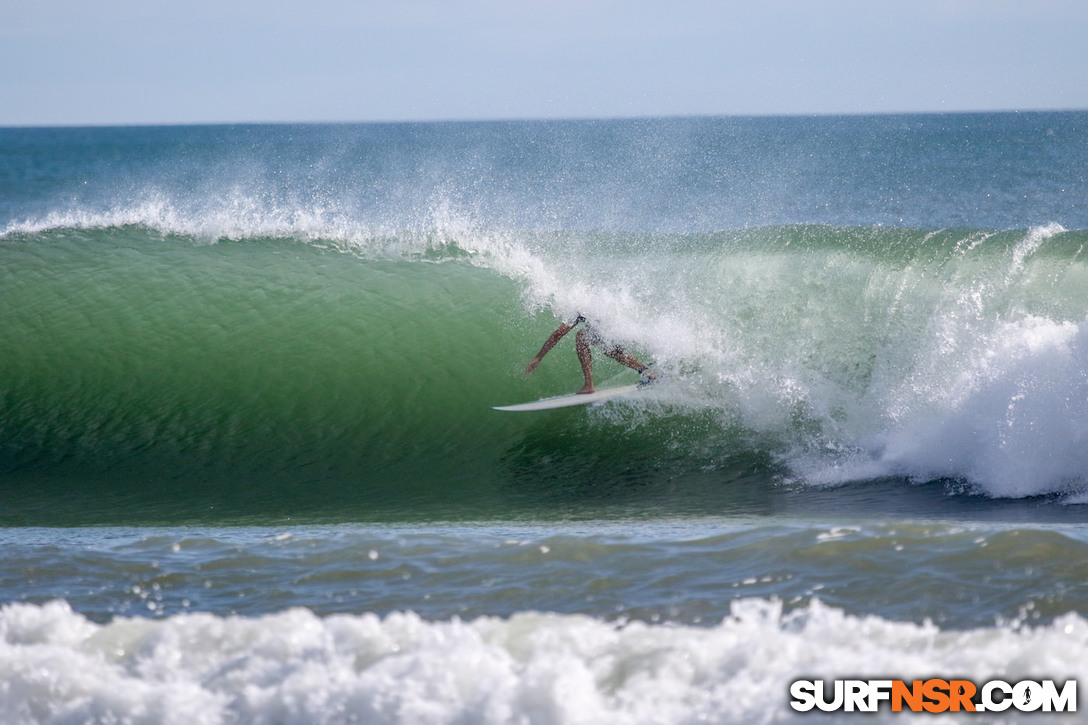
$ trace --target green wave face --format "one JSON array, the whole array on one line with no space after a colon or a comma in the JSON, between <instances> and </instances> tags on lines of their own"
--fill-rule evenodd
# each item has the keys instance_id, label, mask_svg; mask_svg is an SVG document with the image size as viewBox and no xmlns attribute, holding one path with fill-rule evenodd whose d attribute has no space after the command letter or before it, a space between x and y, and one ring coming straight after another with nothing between
<instances>
[{"instance_id":1,"label":"green wave face","mask_svg":"<svg viewBox=\"0 0 1088 725\"><path fill-rule=\"evenodd\" d=\"M743 232L696 235L465 232L376 236L331 240L252 236L209 242L147 226L106 224L11 232L0 240L0 472L9 522L272 518L483 517L599 509L696 511L773 508L785 482L844 482L892 476L960 479L992 496L1025 496L1075 489L1087 414L1082 403L1066 410L1085 385L1085 233L1049 228L1009 232L770 227ZM579 310L608 338L656 365L665 378L642 396L605 406L524 416L495 413L489 406L574 391L582 383L571 340L562 341L530 379L521 371L559 320ZM995 454L1029 459L1014 481L986 467ZM597 383L631 381L633 374L597 355ZM942 464L941 440L957 441L960 460ZM1062 409L1061 429L1048 428L1041 450L1037 432Z\"/></svg>"}]
</instances>

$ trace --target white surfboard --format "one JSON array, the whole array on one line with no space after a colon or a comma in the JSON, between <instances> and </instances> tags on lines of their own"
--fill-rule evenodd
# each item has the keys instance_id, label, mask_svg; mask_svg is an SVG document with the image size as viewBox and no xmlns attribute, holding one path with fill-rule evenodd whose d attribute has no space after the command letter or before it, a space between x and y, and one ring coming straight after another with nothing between
<instances>
[{"instance_id":1,"label":"white surfboard","mask_svg":"<svg viewBox=\"0 0 1088 725\"><path fill-rule=\"evenodd\" d=\"M519 412L538 411L566 407L592 404L606 399L631 393L640 388L639 383L615 387L599 389L589 394L571 394L547 398L531 402L505 406L493 406L494 410Z\"/></svg>"}]
</instances>

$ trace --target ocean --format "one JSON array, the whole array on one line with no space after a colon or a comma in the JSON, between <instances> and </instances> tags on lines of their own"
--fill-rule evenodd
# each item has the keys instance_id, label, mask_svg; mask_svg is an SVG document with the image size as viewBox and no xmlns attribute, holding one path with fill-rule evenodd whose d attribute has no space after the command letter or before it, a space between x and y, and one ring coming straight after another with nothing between
<instances>
[{"instance_id":1,"label":"ocean","mask_svg":"<svg viewBox=\"0 0 1088 725\"><path fill-rule=\"evenodd\" d=\"M1088 112L982 114L86 128L0 128L0 723L481 723L1076 722L1077 714L1008 709L999 715L799 712L790 705L793 681L865 679L1088 682ZM571 333L526 377L524 368L558 324L582 313L608 345L620 345L659 373L656 383L602 404L535 413L499 412L491 407L573 392L583 383ZM594 351L597 387L637 382L638 375Z\"/></svg>"}]
</instances>

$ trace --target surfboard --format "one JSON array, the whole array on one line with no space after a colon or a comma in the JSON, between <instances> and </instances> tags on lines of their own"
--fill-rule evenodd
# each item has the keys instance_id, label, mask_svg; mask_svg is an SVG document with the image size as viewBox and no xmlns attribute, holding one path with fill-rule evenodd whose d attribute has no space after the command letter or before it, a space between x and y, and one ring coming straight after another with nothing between
<instances>
[{"instance_id":1,"label":"surfboard","mask_svg":"<svg viewBox=\"0 0 1088 725\"><path fill-rule=\"evenodd\" d=\"M493 406L493 409L503 411L522 412L537 411L591 404L614 397L631 393L640 388L640 383L601 389L589 394L571 394L541 399L536 401L519 404L503 406Z\"/></svg>"}]
</instances>

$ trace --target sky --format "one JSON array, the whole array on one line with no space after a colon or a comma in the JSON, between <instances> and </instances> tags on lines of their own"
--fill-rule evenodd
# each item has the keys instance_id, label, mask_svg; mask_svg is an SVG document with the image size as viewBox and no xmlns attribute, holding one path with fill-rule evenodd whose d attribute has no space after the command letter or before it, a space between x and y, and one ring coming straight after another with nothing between
<instances>
[{"instance_id":1,"label":"sky","mask_svg":"<svg viewBox=\"0 0 1088 725\"><path fill-rule=\"evenodd\" d=\"M256 122L397 121L729 115L786 115L1015 110L1088 109L1088 2L1081 0L448 0L4 0L0 5L0 126Z\"/></svg>"}]
</instances>

